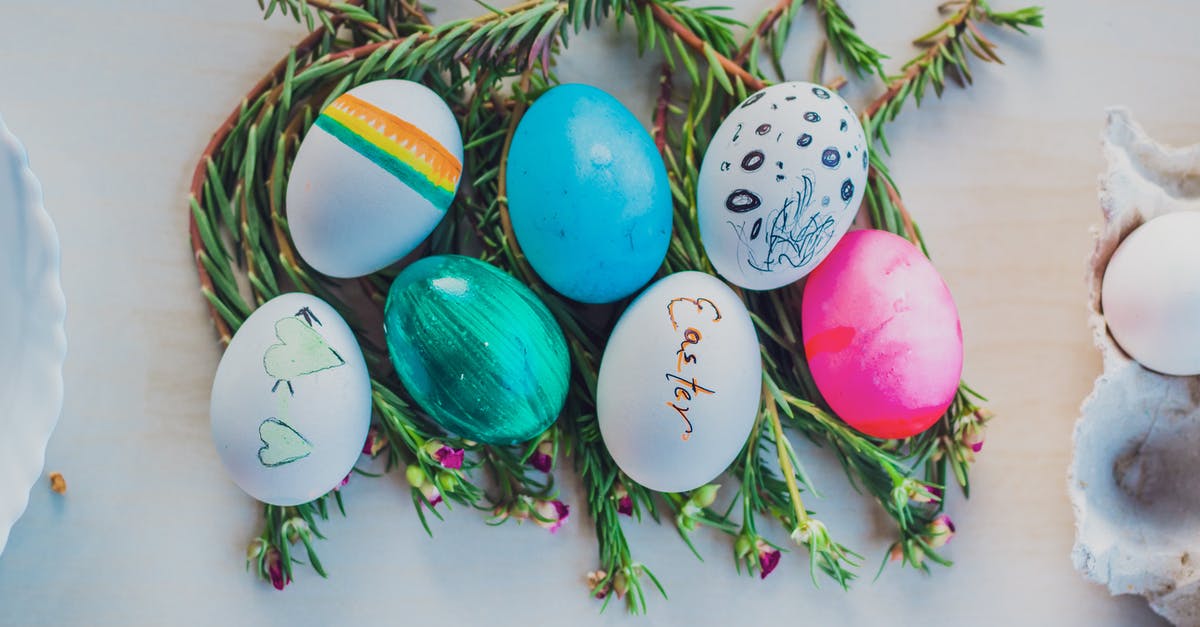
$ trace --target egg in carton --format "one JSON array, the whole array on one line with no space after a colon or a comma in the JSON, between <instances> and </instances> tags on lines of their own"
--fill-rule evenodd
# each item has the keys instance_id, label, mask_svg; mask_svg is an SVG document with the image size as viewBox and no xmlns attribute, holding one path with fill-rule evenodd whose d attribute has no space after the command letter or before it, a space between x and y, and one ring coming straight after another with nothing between
<instances>
[{"instance_id":1,"label":"egg in carton","mask_svg":"<svg viewBox=\"0 0 1200 627\"><path fill-rule=\"evenodd\" d=\"M1069 473L1069 491L1076 518L1076 539L1072 554L1074 564L1088 579L1106 585L1113 594L1138 594L1146 597L1154 610L1175 624L1200 625L1200 483L1194 479L1200 468L1200 377L1165 375L1143 366L1119 346L1104 317L1103 302L1116 314L1111 295L1101 298L1105 273L1122 240L1144 223L1173 212L1200 211L1200 144L1186 148L1167 148L1151 140L1125 109L1110 109L1102 142L1108 169L1101 178L1100 199L1105 221L1098 233L1088 272L1090 323L1095 344L1103 355L1103 371L1083 405L1074 433L1074 457ZM1184 267L1173 273L1175 280L1200 274L1200 270Z\"/></svg>"}]
</instances>

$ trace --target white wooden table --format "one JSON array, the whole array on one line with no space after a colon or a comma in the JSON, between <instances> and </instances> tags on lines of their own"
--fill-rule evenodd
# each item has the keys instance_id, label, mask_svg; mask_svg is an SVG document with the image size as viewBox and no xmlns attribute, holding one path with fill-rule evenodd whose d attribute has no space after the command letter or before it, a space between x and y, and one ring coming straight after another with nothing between
<instances>
[{"instance_id":1,"label":"white wooden table","mask_svg":"<svg viewBox=\"0 0 1200 627\"><path fill-rule=\"evenodd\" d=\"M1007 67L976 65L976 86L904 112L891 131L893 171L960 306L966 337L968 381L991 398L998 415L973 476L974 498L949 503L960 532L946 550L958 564L928 577L891 567L873 583L874 568L890 540L889 525L870 500L851 492L829 455L806 452L806 461L827 498L811 503L840 538L869 557L860 582L847 594L828 583L813 590L800 551L787 554L777 572L764 581L735 576L726 540L708 532L697 536L707 563L698 564L669 528L629 526L635 554L654 568L672 594L669 602L653 598L650 616L635 623L616 610L597 616L598 604L585 595L584 572L595 568L593 531L571 484L566 489L576 508L566 528L554 537L534 526L487 528L478 513L457 509L426 538L399 477L354 481L346 490L350 518L327 523L320 548L331 578L325 582L305 568L283 594L255 580L242 569L245 544L258 530L260 510L226 478L208 437L208 392L219 351L198 290L186 236L186 188L196 155L238 98L301 34L299 26L277 18L265 23L251 0L191 2L0 2L0 112L26 145L61 235L70 345L64 414L48 450L47 469L65 473L70 492L60 497L39 483L0 560L0 624L302 624L599 622L607 624L989 624L1126 625L1158 623L1140 598L1115 598L1078 577L1069 560L1074 525L1065 487L1072 425L1100 364L1085 324L1083 272L1097 210L1098 137L1106 104L1127 104L1152 134L1170 143L1200 142L1200 41L1194 31L1200 8L1187 1L1048 0L1046 32L996 35ZM634 58L628 41L606 31L582 36L561 64L561 77L606 87L647 120L658 64ZM892 70L913 53L906 42L935 23L934 2L879 3L845 0L866 38L894 55ZM802 10L787 54L794 72L803 76L819 41L808 8ZM437 18L477 14L481 7L455 0ZM764 3L743 0L735 14L752 20ZM875 84L847 91L859 103L881 88ZM618 47L602 66L596 53Z\"/></svg>"}]
</instances>

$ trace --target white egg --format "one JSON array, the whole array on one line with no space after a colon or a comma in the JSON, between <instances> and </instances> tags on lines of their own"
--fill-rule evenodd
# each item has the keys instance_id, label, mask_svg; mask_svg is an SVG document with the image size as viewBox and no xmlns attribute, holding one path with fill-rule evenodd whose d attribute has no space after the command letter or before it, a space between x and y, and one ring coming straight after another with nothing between
<instances>
[{"instance_id":1,"label":"white egg","mask_svg":"<svg viewBox=\"0 0 1200 627\"><path fill-rule=\"evenodd\" d=\"M852 224L864 194L869 161L867 139L855 114L841 97L821 86L805 82L789 82L772 85L751 95L727 116L710 141L701 167L697 195L699 225L704 247L716 270L728 281L752 290L769 290L795 282L817 266Z\"/></svg>"},{"instance_id":2,"label":"white egg","mask_svg":"<svg viewBox=\"0 0 1200 627\"><path fill-rule=\"evenodd\" d=\"M292 293L279 296L262 305L238 328L219 364L213 385L210 409L212 436L218 452L235 483L254 498L272 504L286 506L310 501L332 490L351 470L361 452L369 428L371 412L371 388L364 358L351 329L336 311L324 301L308 294Z\"/></svg>"},{"instance_id":3,"label":"white egg","mask_svg":"<svg viewBox=\"0 0 1200 627\"><path fill-rule=\"evenodd\" d=\"M403 80L383 80L360 85L337 98L321 112L301 143L288 179L286 210L291 235L301 257L319 272L336 277L354 277L368 274L396 262L417 247L439 223L453 200L461 175L463 156L461 133L451 110L437 94L419 83Z\"/></svg>"},{"instance_id":4,"label":"white egg","mask_svg":"<svg viewBox=\"0 0 1200 627\"><path fill-rule=\"evenodd\" d=\"M762 381L759 345L750 316L739 297L718 278L699 272L680 272L663 278L649 287L630 304L613 330L602 359L596 393L599 424L604 443L623 472L638 483L660 492L681 492L704 485L725 470L745 444L758 411Z\"/></svg>"},{"instance_id":5,"label":"white egg","mask_svg":"<svg viewBox=\"0 0 1200 627\"><path fill-rule=\"evenodd\" d=\"M1148 369L1171 375L1200 375L1200 236L1200 212L1182 211L1162 215L1144 224L1125 237L1109 261L1103 278L1101 296L1103 313L1111 335L1124 351Z\"/></svg>"}]
</instances>

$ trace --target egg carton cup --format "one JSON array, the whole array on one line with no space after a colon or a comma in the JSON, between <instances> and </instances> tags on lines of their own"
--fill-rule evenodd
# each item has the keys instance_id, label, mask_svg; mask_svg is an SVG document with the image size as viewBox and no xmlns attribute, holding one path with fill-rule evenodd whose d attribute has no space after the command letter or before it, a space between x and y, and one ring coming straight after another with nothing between
<instances>
[{"instance_id":1,"label":"egg carton cup","mask_svg":"<svg viewBox=\"0 0 1200 627\"><path fill-rule=\"evenodd\" d=\"M1156 612L1177 625L1200 625L1200 483L1195 478L1200 469L1200 377L1169 376L1147 370L1122 351L1108 331L1101 309L1101 283L1109 260L1124 237L1146 221L1174 211L1200 211L1200 144L1183 148L1166 147L1149 138L1126 109L1109 108L1102 146L1108 167L1100 180L1100 203L1105 222L1098 230L1088 269L1090 323L1094 343L1103 357L1103 370L1083 404L1074 432L1074 452L1068 488L1076 519L1076 539L1072 553L1073 565L1090 580L1106 585L1112 594L1142 594Z\"/></svg>"}]
</instances>

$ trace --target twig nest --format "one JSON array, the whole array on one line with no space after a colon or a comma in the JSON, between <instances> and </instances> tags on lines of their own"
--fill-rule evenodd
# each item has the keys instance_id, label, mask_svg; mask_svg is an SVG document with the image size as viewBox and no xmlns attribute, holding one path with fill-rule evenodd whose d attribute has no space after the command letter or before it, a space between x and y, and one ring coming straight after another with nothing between
<instances>
[{"instance_id":1,"label":"twig nest","mask_svg":"<svg viewBox=\"0 0 1200 627\"><path fill-rule=\"evenodd\" d=\"M1102 144L1108 167L1101 179L1100 200L1104 218L1089 265L1089 308L1094 341L1103 356L1104 372L1097 378L1091 395L1084 401L1074 435L1075 456L1070 471L1069 491L1076 514L1077 534L1072 557L1077 569L1093 581L1107 585L1112 593L1145 595L1154 610L1177 624L1200 624L1200 576L1195 567L1200 554L1200 487L1193 479L1200 466L1200 378L1163 375L1143 367L1117 345L1102 312L1101 296L1105 273L1121 242L1140 225L1175 212L1200 210L1200 145L1182 149L1165 148L1149 138L1124 109L1111 109ZM1120 311L1107 295L1104 302L1114 309L1112 323L1119 326L1128 312ZM1120 337L1136 353L1138 344ZM1114 265L1109 272L1125 272Z\"/></svg>"}]
</instances>

